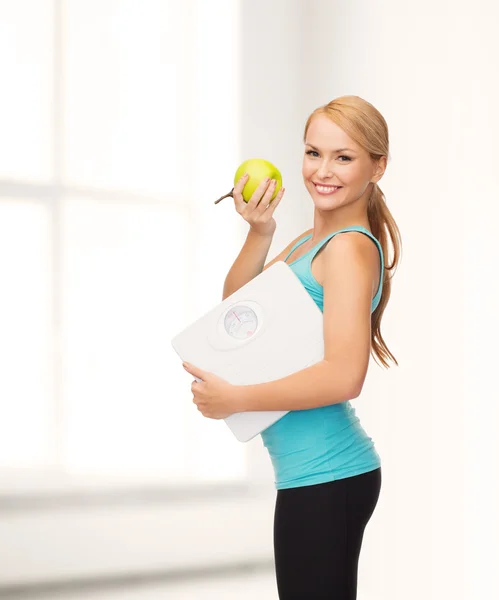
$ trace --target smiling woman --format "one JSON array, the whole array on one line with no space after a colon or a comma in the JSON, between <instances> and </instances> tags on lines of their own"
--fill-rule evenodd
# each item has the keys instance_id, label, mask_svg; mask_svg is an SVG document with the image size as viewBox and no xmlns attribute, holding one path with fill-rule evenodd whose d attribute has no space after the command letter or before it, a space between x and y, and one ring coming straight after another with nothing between
<instances>
[{"instance_id":1,"label":"smiling woman","mask_svg":"<svg viewBox=\"0 0 499 600\"><path fill-rule=\"evenodd\" d=\"M341 597L348 590L351 598L355 597L358 563L364 530L376 506L381 487L381 459L350 403L361 394L372 352L387 367L387 356L397 362L386 346L380 332L380 321L390 295L390 272L397 266L401 236L378 185L386 169L388 154L388 130L383 117L371 104L355 96L344 96L313 112L307 121L304 136L305 149L302 168L304 184L314 204L314 227L297 239L283 259L293 258L289 265L323 313L325 360L282 379L245 387L245 410L290 410L285 416L261 433L262 440L269 453L274 470L277 493L274 521L274 548L279 599ZM388 234L395 250L393 262L385 267Z\"/></svg>"}]
</instances>

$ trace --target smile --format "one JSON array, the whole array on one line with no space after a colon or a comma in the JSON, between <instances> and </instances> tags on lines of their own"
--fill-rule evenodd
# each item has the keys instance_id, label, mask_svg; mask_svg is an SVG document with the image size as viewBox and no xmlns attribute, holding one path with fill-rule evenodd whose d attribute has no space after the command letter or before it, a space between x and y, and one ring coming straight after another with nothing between
<instances>
[{"instance_id":1,"label":"smile","mask_svg":"<svg viewBox=\"0 0 499 600\"><path fill-rule=\"evenodd\" d=\"M334 194L337 190L342 189L342 186L325 186L314 183L314 185L318 193L323 195L327 195Z\"/></svg>"}]
</instances>

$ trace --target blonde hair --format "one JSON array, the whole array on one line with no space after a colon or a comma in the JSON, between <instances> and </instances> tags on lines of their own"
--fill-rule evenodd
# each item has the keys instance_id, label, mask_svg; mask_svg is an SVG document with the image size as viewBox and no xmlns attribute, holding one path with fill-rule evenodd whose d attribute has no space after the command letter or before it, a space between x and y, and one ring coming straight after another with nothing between
<instances>
[{"instance_id":1,"label":"blonde hair","mask_svg":"<svg viewBox=\"0 0 499 600\"><path fill-rule=\"evenodd\" d=\"M378 240L382 248L385 261L382 294L378 305L371 317L371 348L374 358L378 357L384 366L388 368L387 358L390 357L398 367L398 362L389 350L381 334L381 320L391 294L391 280L394 275L399 262L402 245L400 231L386 203L384 195L378 184L374 182L368 202L367 213L372 233ZM373 161L379 160L383 155L389 158L389 139L387 123L381 114L372 104L357 96L342 96L313 111L306 123L303 141L305 142L308 129L314 116L319 115L324 115L328 117L343 130L357 143L367 151ZM393 248L393 260L389 266L386 259L388 252L388 234Z\"/></svg>"}]
</instances>

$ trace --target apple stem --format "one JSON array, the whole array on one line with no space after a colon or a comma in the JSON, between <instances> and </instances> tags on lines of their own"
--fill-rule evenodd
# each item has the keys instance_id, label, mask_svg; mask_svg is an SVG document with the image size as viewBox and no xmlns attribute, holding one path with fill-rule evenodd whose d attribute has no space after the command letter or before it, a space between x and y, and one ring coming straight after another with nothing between
<instances>
[{"instance_id":1,"label":"apple stem","mask_svg":"<svg viewBox=\"0 0 499 600\"><path fill-rule=\"evenodd\" d=\"M221 197L213 203L216 204L222 200L223 199L230 196L231 197L233 197L233 192L234 188L232 188L232 190L227 194Z\"/></svg>"}]
</instances>

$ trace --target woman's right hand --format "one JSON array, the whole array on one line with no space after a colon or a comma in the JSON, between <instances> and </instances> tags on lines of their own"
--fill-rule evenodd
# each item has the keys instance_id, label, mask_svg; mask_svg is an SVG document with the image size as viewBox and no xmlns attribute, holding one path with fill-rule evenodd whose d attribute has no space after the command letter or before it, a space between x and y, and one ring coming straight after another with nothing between
<instances>
[{"instance_id":1,"label":"woman's right hand","mask_svg":"<svg viewBox=\"0 0 499 600\"><path fill-rule=\"evenodd\" d=\"M274 234L276 227L276 222L272 215L275 209L279 203L284 193L284 188L281 188L275 198L270 202L275 190L276 181L266 177L259 185L247 203L243 200L242 191L249 178L247 175L243 175L237 182L233 191L233 197L236 210L250 226L251 230L261 235L270 236Z\"/></svg>"}]
</instances>

